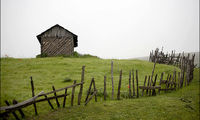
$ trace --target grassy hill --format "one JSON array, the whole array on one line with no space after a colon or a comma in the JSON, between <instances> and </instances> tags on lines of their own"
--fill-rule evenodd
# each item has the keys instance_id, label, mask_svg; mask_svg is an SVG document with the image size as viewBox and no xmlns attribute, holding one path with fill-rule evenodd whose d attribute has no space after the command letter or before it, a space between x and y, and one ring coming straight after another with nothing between
<instances>
[{"instance_id":1,"label":"grassy hill","mask_svg":"<svg viewBox=\"0 0 200 120\"><path fill-rule=\"evenodd\" d=\"M199 85L198 70L195 70L195 79L190 86L171 93L161 93L161 95L154 97L142 97L138 99L128 99L124 98L128 95L128 76L130 69L138 70L139 78L139 85L143 85L145 75L151 75L153 63L137 60L114 60L114 75L115 97L116 98L119 76L119 72L122 68L123 72L121 91L122 99L124 100L116 101L118 100L110 101L111 93L111 79L110 64L111 60L107 60L89 57L90 58L75 58L54 57L50 58L43 58L23 59L1 58L1 106L5 106L4 100L11 100L15 99L19 101L23 101L31 97L30 75L32 76L34 81L36 95L37 94L42 91L47 92L52 90L52 85L54 85L56 89L64 87L73 84L73 80L77 80L78 84L80 82L81 74L81 68L84 64L86 66L85 77L85 82L83 90L82 106L77 106L77 97L79 90L78 86L76 89L75 96L75 106L70 108L70 100L71 96L67 96L66 108L60 108L56 110L51 110L47 102L44 102L37 104L39 116L34 116L34 110L32 105L23 109L28 119L53 119L51 120L60 119L135 119L175 119L182 119L186 118L191 119L198 119L199 91L198 87ZM97 89L98 89L98 101L96 104L93 99L88 106L84 106L83 102L92 77L94 77ZM160 79L160 74L165 71L165 74L172 73L175 67L158 64L154 72L158 74L158 79ZM102 96L103 90L103 78L105 74L107 77L107 90L109 97L107 101L104 101ZM182 98L191 101L190 103L181 102ZM55 108L56 104L55 100L51 100ZM60 103L62 103L63 99L59 99ZM167 78L166 74L163 78ZM68 93L72 93L70 89ZM66 82L67 79L70 82Z\"/></svg>"}]
</instances>

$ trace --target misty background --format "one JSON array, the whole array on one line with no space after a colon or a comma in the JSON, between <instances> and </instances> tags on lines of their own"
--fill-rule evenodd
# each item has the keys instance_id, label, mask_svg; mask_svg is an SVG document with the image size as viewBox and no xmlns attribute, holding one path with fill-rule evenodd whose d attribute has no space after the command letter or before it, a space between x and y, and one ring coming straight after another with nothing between
<instances>
[{"instance_id":1,"label":"misty background","mask_svg":"<svg viewBox=\"0 0 200 120\"><path fill-rule=\"evenodd\" d=\"M149 56L149 51L164 47L164 52L171 52L171 50L176 50L176 53L185 51L186 52L199 52L199 0L1 0L1 57L10 56L8 57L23 58L32 58L39 54L40 54L40 45L36 37L39 34L56 24L60 25L77 35L78 35L78 47L74 50L82 54L88 54L95 55L102 58L110 58L123 59L147 56Z\"/></svg>"}]
</instances>

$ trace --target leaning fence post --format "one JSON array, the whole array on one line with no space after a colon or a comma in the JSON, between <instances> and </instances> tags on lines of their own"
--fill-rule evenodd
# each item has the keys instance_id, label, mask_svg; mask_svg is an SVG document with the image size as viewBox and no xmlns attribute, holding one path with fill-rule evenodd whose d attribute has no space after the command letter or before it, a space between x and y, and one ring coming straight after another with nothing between
<instances>
[{"instance_id":1,"label":"leaning fence post","mask_svg":"<svg viewBox=\"0 0 200 120\"><path fill-rule=\"evenodd\" d=\"M128 85L129 89L129 98L131 98L131 70L129 73L129 87Z\"/></svg>"},{"instance_id":2,"label":"leaning fence post","mask_svg":"<svg viewBox=\"0 0 200 120\"><path fill-rule=\"evenodd\" d=\"M133 96L135 96L135 90L134 77L134 70L132 70L132 74L133 86Z\"/></svg>"},{"instance_id":3,"label":"leaning fence post","mask_svg":"<svg viewBox=\"0 0 200 120\"><path fill-rule=\"evenodd\" d=\"M93 83L94 91L96 91L97 94L97 90L95 85L95 81L93 79ZM97 102L97 95L95 93L95 102Z\"/></svg>"},{"instance_id":4,"label":"leaning fence post","mask_svg":"<svg viewBox=\"0 0 200 120\"><path fill-rule=\"evenodd\" d=\"M71 106L73 106L73 102L74 98L75 88L77 86L74 86L72 89L71 104ZM76 81L75 79L73 84L75 85L76 83Z\"/></svg>"},{"instance_id":5,"label":"leaning fence post","mask_svg":"<svg viewBox=\"0 0 200 120\"><path fill-rule=\"evenodd\" d=\"M15 120L20 120L16 113L14 111L12 112L13 116L17 119ZM6 100L5 103L8 105L6 106L10 106L9 102Z\"/></svg>"},{"instance_id":6,"label":"leaning fence post","mask_svg":"<svg viewBox=\"0 0 200 120\"><path fill-rule=\"evenodd\" d=\"M138 71L136 69L136 78L137 90L137 98L139 98L139 94L138 83Z\"/></svg>"},{"instance_id":7,"label":"leaning fence post","mask_svg":"<svg viewBox=\"0 0 200 120\"><path fill-rule=\"evenodd\" d=\"M104 76L104 100L106 100L107 93L106 90L106 76Z\"/></svg>"},{"instance_id":8,"label":"leaning fence post","mask_svg":"<svg viewBox=\"0 0 200 120\"><path fill-rule=\"evenodd\" d=\"M117 99L120 100L120 91L121 85L122 73L122 69L120 72L119 81L118 88Z\"/></svg>"},{"instance_id":9,"label":"leaning fence post","mask_svg":"<svg viewBox=\"0 0 200 120\"><path fill-rule=\"evenodd\" d=\"M156 92L155 87L152 91L152 96L155 96L156 94ZM155 79L153 83L153 87L156 85L157 75L156 73Z\"/></svg>"},{"instance_id":10,"label":"leaning fence post","mask_svg":"<svg viewBox=\"0 0 200 120\"><path fill-rule=\"evenodd\" d=\"M78 105L80 105L81 101L82 94L83 88L83 83L80 85L80 89L78 97ZM85 66L82 66L82 70L81 81L82 82L84 82L84 78Z\"/></svg>"},{"instance_id":11,"label":"leaning fence post","mask_svg":"<svg viewBox=\"0 0 200 120\"><path fill-rule=\"evenodd\" d=\"M146 80L147 80L147 76L145 76L144 85L145 88ZM144 92L144 87L142 91L142 97Z\"/></svg>"},{"instance_id":12,"label":"leaning fence post","mask_svg":"<svg viewBox=\"0 0 200 120\"><path fill-rule=\"evenodd\" d=\"M67 89L65 89L65 94L63 102L63 107L65 107L66 99L67 93Z\"/></svg>"},{"instance_id":13,"label":"leaning fence post","mask_svg":"<svg viewBox=\"0 0 200 120\"><path fill-rule=\"evenodd\" d=\"M53 86L52 85L53 92L54 90L54 95L56 100L57 106L60 107L59 101L58 100L57 95L55 91L55 87Z\"/></svg>"},{"instance_id":14,"label":"leaning fence post","mask_svg":"<svg viewBox=\"0 0 200 120\"><path fill-rule=\"evenodd\" d=\"M32 93L32 97L36 96L35 95L34 90L34 86L32 78L32 76L29 78L31 79L31 83ZM35 115L38 115L36 104L37 103L33 103L35 111Z\"/></svg>"},{"instance_id":15,"label":"leaning fence post","mask_svg":"<svg viewBox=\"0 0 200 120\"><path fill-rule=\"evenodd\" d=\"M85 103L88 99L89 95L91 91L91 87L94 81L94 78L92 78L89 88L87 94L85 101Z\"/></svg>"},{"instance_id":16,"label":"leaning fence post","mask_svg":"<svg viewBox=\"0 0 200 120\"><path fill-rule=\"evenodd\" d=\"M18 110L22 118L26 117L25 116L22 110L23 109L20 109ZM14 98L13 103L14 105L18 103Z\"/></svg>"},{"instance_id":17,"label":"leaning fence post","mask_svg":"<svg viewBox=\"0 0 200 120\"><path fill-rule=\"evenodd\" d=\"M150 75L148 78L147 88L146 91L146 95L148 95L148 88L150 85L149 86L150 82Z\"/></svg>"},{"instance_id":18,"label":"leaning fence post","mask_svg":"<svg viewBox=\"0 0 200 120\"><path fill-rule=\"evenodd\" d=\"M163 78L163 74L164 74L162 71L160 81L159 85L161 86ZM160 94L160 89L159 87L158 93Z\"/></svg>"}]
</instances>

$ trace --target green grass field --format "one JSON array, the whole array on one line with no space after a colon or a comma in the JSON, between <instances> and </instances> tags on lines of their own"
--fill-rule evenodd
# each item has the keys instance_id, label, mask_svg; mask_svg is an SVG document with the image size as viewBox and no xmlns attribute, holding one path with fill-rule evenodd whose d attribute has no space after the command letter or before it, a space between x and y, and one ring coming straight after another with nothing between
<instances>
[{"instance_id":1,"label":"green grass field","mask_svg":"<svg viewBox=\"0 0 200 120\"><path fill-rule=\"evenodd\" d=\"M56 89L64 87L73 84L73 80L77 80L79 84L81 77L81 67L85 64L85 82L83 90L82 105L77 106L77 96L79 91L79 87L76 88L74 106L70 108L70 94L67 98L66 108L56 108L56 104L55 100L51 100L54 106L55 110L51 110L51 109L47 102L42 102L37 104L39 116L35 116L33 106L23 108L27 119L50 119L54 120L59 119L127 119L181 119L186 120L190 119L192 120L199 119L199 69L195 69L194 78L190 86L168 93L161 92L161 94L154 97L143 96L138 99L127 99L122 96L127 96L128 92L128 81L129 71L133 69L138 70L139 80L139 85L143 85L145 75L151 75L153 63L137 60L114 60L114 76L115 98L116 98L120 70L122 69L123 73L121 90L122 100L110 100L111 96L111 77L110 66L111 60L100 59L96 58L73 58L53 57L51 58L23 59L1 58L1 106L5 105L4 101L7 100L11 102L14 98L20 102L30 98L31 94L30 76L32 76L34 82L36 95L37 94L42 91L47 92L52 90L52 85L54 85ZM97 89L98 89L98 101L96 104L93 99L87 106L83 106L83 102L92 77L94 77ZM156 66L155 73L158 74L158 79L160 79L160 73L165 72L164 78L166 78L168 73L173 73L174 67L178 71L180 70L173 66L157 64ZM107 84L108 100L104 102L102 94L103 92L103 79L105 74L107 77ZM61 106L62 104L63 98L59 99ZM72 81L68 82L64 79L72 79ZM67 91L71 94L71 89Z\"/></svg>"}]
</instances>

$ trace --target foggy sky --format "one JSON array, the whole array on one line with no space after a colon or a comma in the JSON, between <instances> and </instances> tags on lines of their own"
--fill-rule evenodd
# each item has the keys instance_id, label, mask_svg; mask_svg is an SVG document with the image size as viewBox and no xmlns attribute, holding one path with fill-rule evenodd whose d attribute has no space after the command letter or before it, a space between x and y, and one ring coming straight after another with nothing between
<instances>
[{"instance_id":1,"label":"foggy sky","mask_svg":"<svg viewBox=\"0 0 200 120\"><path fill-rule=\"evenodd\" d=\"M164 46L164 51L170 52L175 49L178 52L195 52L199 51L199 0L1 0L1 56L7 55L11 57L24 58L34 57L38 54L40 54L40 45L36 37L39 34L56 24L60 25L77 35L78 35L78 47L74 50L83 54L90 54L98 56L102 58L116 58L121 59L148 56L150 51L155 48Z\"/></svg>"}]
</instances>

